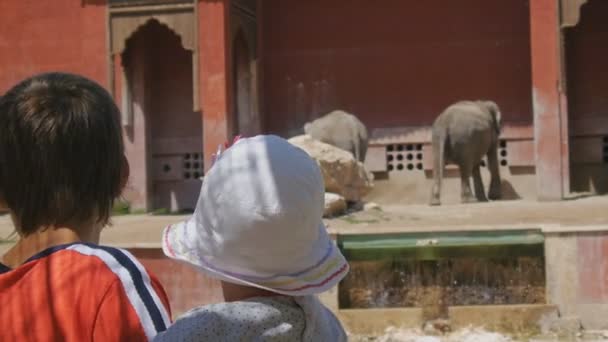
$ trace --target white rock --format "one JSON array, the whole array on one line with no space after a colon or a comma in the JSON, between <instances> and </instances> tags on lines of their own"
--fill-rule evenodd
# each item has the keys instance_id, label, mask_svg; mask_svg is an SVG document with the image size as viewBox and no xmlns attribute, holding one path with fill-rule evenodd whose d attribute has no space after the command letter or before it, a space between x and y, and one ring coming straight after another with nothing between
<instances>
[{"instance_id":1,"label":"white rock","mask_svg":"<svg viewBox=\"0 0 608 342\"><path fill-rule=\"evenodd\" d=\"M422 336L424 337L419 337L415 339L415 342L442 342L440 338L432 336Z\"/></svg>"},{"instance_id":2,"label":"white rock","mask_svg":"<svg viewBox=\"0 0 608 342\"><path fill-rule=\"evenodd\" d=\"M377 203L371 202L369 202L364 204L363 209L364 211L375 210L381 210L381 208Z\"/></svg>"},{"instance_id":3,"label":"white rock","mask_svg":"<svg viewBox=\"0 0 608 342\"><path fill-rule=\"evenodd\" d=\"M315 140L306 134L289 139L289 142L307 152L319 165L323 175L325 184L325 188L327 192L335 193L344 197L346 201L360 201L362 197L369 193L373 186L373 177L371 173L366 170L362 163L357 161L351 153L325 143Z\"/></svg>"},{"instance_id":4,"label":"white rock","mask_svg":"<svg viewBox=\"0 0 608 342\"><path fill-rule=\"evenodd\" d=\"M341 196L337 194L333 193L325 193L325 202L324 217L332 217L340 215L346 212L347 206L345 199Z\"/></svg>"}]
</instances>

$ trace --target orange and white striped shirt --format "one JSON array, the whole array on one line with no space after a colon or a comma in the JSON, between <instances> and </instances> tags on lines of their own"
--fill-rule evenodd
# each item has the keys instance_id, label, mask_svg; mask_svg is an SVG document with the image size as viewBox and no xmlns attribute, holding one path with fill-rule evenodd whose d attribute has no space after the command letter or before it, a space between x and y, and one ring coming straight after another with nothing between
<instances>
[{"instance_id":1,"label":"orange and white striped shirt","mask_svg":"<svg viewBox=\"0 0 608 342\"><path fill-rule=\"evenodd\" d=\"M133 255L122 249L82 243L74 243L50 248L32 257L19 267L12 269L0 264L0 341L148 341L171 324L168 298L158 280L148 272Z\"/></svg>"}]
</instances>

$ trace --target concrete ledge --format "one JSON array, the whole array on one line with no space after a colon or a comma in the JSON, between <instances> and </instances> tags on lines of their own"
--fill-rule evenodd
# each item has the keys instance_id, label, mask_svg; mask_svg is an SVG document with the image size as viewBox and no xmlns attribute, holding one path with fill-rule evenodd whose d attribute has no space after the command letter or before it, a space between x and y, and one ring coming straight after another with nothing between
<instances>
[{"instance_id":1,"label":"concrete ledge","mask_svg":"<svg viewBox=\"0 0 608 342\"><path fill-rule=\"evenodd\" d=\"M384 333L386 329L390 327L403 328L418 328L422 327L423 321L423 310L420 308L388 308L386 309L346 309L338 310L337 314L346 330L353 334L368 335L380 335Z\"/></svg>"},{"instance_id":2,"label":"concrete ledge","mask_svg":"<svg viewBox=\"0 0 608 342\"><path fill-rule=\"evenodd\" d=\"M592 329L603 330L608 329L608 304L599 303L597 304L578 304L577 311L578 315L580 315L583 326L587 329L591 328Z\"/></svg>"},{"instance_id":3,"label":"concrete ledge","mask_svg":"<svg viewBox=\"0 0 608 342\"><path fill-rule=\"evenodd\" d=\"M604 224L592 225L588 224L582 225L538 224L528 224L474 225L435 225L415 227L394 226L374 224L375 225L361 225L346 229L342 227L335 228L330 225L327 232L332 236L345 235L377 234L400 233L406 234L408 233L431 232L435 233L454 232L491 231L530 230L538 230L545 234L570 233L599 232L604 232L608 231L608 224Z\"/></svg>"},{"instance_id":4,"label":"concrete ledge","mask_svg":"<svg viewBox=\"0 0 608 342\"><path fill-rule=\"evenodd\" d=\"M454 329L464 328L471 325L483 327L489 330L510 333L536 332L540 331L542 321L550 317L557 317L558 313L558 308L554 305L492 305L490 306L472 306L450 307L448 310L451 326Z\"/></svg>"},{"instance_id":5,"label":"concrete ledge","mask_svg":"<svg viewBox=\"0 0 608 342\"><path fill-rule=\"evenodd\" d=\"M490 330L511 333L538 333L541 329L541 322L551 317L557 317L558 309L553 305L494 305L490 306L461 306L448 308L448 315L452 330L470 326L483 327ZM338 310L337 314L347 330L352 334L369 335L375 335L382 334L390 327L410 329L415 328L421 328L424 323L423 308L387 308L385 309L346 309Z\"/></svg>"}]
</instances>

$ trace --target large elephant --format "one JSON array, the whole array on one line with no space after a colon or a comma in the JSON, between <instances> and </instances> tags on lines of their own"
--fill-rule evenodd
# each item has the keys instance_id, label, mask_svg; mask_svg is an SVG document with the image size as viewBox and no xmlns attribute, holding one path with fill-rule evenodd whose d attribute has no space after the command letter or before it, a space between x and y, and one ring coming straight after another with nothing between
<instances>
[{"instance_id":1,"label":"large elephant","mask_svg":"<svg viewBox=\"0 0 608 342\"><path fill-rule=\"evenodd\" d=\"M434 165L433 170L433 184L430 205L440 205L441 186L444 168L447 163L456 163L459 167L461 182L461 202L466 203L476 201L487 201L480 171L481 162L484 156L487 156L488 167L491 174L491 181L488 197L493 200L499 199L501 195L501 185L497 151L501 126L501 113L497 104L491 101L461 101L450 106L439 115L433 124L432 137ZM470 185L471 174L474 181L475 197L472 193Z\"/></svg>"},{"instance_id":2,"label":"large elephant","mask_svg":"<svg viewBox=\"0 0 608 342\"><path fill-rule=\"evenodd\" d=\"M337 147L352 153L356 160L364 162L368 145L368 133L366 127L358 118L353 115L340 110L337 110L304 125L304 131L314 139Z\"/></svg>"}]
</instances>

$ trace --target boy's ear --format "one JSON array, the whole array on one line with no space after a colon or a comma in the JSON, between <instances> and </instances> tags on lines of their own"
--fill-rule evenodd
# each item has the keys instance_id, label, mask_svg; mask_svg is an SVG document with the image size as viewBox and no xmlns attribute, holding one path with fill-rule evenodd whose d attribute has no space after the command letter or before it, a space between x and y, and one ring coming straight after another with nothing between
<instances>
[{"instance_id":1,"label":"boy's ear","mask_svg":"<svg viewBox=\"0 0 608 342\"><path fill-rule=\"evenodd\" d=\"M123 153L122 160L121 175L119 192L122 193L122 192L126 186L130 175L130 168L129 163L125 155Z\"/></svg>"}]
</instances>

